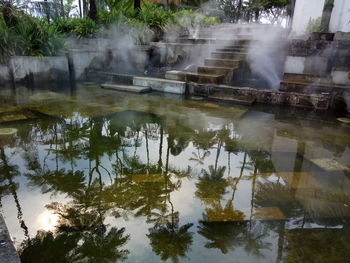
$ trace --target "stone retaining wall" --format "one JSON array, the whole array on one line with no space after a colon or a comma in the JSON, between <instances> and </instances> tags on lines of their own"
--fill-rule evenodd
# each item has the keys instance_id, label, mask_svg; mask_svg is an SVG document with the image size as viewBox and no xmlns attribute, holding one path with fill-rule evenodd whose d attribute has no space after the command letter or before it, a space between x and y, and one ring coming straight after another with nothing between
<instances>
[{"instance_id":1,"label":"stone retaining wall","mask_svg":"<svg viewBox=\"0 0 350 263\"><path fill-rule=\"evenodd\" d=\"M27 56L15 56L10 58L8 65L0 64L0 83L10 82L12 77L15 82L26 82L49 81L64 81L69 80L69 71L68 60L66 56L41 57Z\"/></svg>"}]
</instances>

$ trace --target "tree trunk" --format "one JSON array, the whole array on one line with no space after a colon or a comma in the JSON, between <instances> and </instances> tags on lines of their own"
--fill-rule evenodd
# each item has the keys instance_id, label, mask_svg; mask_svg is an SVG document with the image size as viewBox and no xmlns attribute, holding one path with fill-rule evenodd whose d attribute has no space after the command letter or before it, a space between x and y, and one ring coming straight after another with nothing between
<instances>
[{"instance_id":1,"label":"tree trunk","mask_svg":"<svg viewBox=\"0 0 350 263\"><path fill-rule=\"evenodd\" d=\"M134 9L137 13L138 12L141 10L141 1L139 0L134 0Z\"/></svg>"},{"instance_id":2,"label":"tree trunk","mask_svg":"<svg viewBox=\"0 0 350 263\"><path fill-rule=\"evenodd\" d=\"M332 13L334 5L334 0L326 0L324 5L321 22L320 31L323 32L329 32L329 26Z\"/></svg>"},{"instance_id":3,"label":"tree trunk","mask_svg":"<svg viewBox=\"0 0 350 263\"><path fill-rule=\"evenodd\" d=\"M261 11L257 10L253 13L255 13L255 22L258 23L259 22L260 12Z\"/></svg>"},{"instance_id":4,"label":"tree trunk","mask_svg":"<svg viewBox=\"0 0 350 263\"><path fill-rule=\"evenodd\" d=\"M290 14L289 25L291 28L293 21L295 7L295 4L296 0L291 0L290 3Z\"/></svg>"},{"instance_id":5,"label":"tree trunk","mask_svg":"<svg viewBox=\"0 0 350 263\"><path fill-rule=\"evenodd\" d=\"M96 1L94 0L90 0L89 6L89 10L88 17L95 21L97 20L97 10Z\"/></svg>"},{"instance_id":6,"label":"tree trunk","mask_svg":"<svg viewBox=\"0 0 350 263\"><path fill-rule=\"evenodd\" d=\"M237 10L236 22L238 22L241 16L242 4L242 0L239 0Z\"/></svg>"},{"instance_id":7,"label":"tree trunk","mask_svg":"<svg viewBox=\"0 0 350 263\"><path fill-rule=\"evenodd\" d=\"M79 17L82 18L83 16L83 14L81 10L81 0L78 0L79 8Z\"/></svg>"}]
</instances>

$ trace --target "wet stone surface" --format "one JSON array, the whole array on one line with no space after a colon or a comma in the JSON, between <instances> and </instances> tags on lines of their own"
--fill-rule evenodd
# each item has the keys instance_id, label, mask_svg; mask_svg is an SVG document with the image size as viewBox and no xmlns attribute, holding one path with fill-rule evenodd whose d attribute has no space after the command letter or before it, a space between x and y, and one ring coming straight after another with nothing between
<instances>
[{"instance_id":1,"label":"wet stone surface","mask_svg":"<svg viewBox=\"0 0 350 263\"><path fill-rule=\"evenodd\" d=\"M1 214L0 215L0 258L1 262L12 263L20 263L20 261L17 253L10 237L4 220Z\"/></svg>"}]
</instances>

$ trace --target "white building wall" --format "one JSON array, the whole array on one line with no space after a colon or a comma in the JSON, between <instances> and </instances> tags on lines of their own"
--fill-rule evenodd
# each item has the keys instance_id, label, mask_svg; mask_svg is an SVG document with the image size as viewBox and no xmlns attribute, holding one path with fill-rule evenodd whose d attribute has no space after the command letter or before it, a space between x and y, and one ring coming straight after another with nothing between
<instances>
[{"instance_id":1,"label":"white building wall","mask_svg":"<svg viewBox=\"0 0 350 263\"><path fill-rule=\"evenodd\" d=\"M334 2L334 6L330 23L330 32L335 32L339 31L346 32L350 32L350 0L335 0Z\"/></svg>"},{"instance_id":2,"label":"white building wall","mask_svg":"<svg viewBox=\"0 0 350 263\"><path fill-rule=\"evenodd\" d=\"M292 36L298 36L302 35L306 33L306 29L309 23L310 19L316 19L322 16L323 9L325 0L296 0L296 2L293 20L292 29ZM350 0L344 0L345 1L349 1L350 3Z\"/></svg>"}]
</instances>

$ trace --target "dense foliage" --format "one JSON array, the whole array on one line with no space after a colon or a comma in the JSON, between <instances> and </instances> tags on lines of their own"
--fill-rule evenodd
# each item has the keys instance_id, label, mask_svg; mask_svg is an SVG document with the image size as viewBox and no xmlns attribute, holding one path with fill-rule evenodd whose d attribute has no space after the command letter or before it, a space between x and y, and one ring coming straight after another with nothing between
<instances>
[{"instance_id":1,"label":"dense foliage","mask_svg":"<svg viewBox=\"0 0 350 263\"><path fill-rule=\"evenodd\" d=\"M236 22L240 20L247 21L259 21L263 16L270 18L274 24L279 18L284 17L291 13L294 0L218 0L214 6L212 1L200 0L184 0L183 4L187 5L186 10L180 7L168 8L145 1L141 2L141 9L134 9L134 0L106 0L95 2L95 0L78 0L79 6L75 6L73 0L55 0L39 2L30 2L25 8L17 6L5 0L0 0L0 61L10 55L34 55L39 56L56 55L64 49L64 37L73 36L79 38L92 37L114 25L121 22L129 28L147 28L155 32L159 36L170 27L174 26L184 28L214 25L222 21ZM192 11L200 6L199 11Z\"/></svg>"},{"instance_id":2,"label":"dense foliage","mask_svg":"<svg viewBox=\"0 0 350 263\"><path fill-rule=\"evenodd\" d=\"M36 19L14 8L7 10L7 13L0 14L0 60L4 60L6 56L13 55L22 55L49 56L56 55L63 49L64 43L64 39L54 26L50 25L43 19Z\"/></svg>"}]
</instances>

